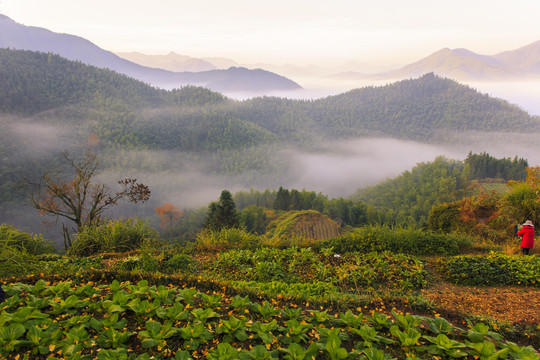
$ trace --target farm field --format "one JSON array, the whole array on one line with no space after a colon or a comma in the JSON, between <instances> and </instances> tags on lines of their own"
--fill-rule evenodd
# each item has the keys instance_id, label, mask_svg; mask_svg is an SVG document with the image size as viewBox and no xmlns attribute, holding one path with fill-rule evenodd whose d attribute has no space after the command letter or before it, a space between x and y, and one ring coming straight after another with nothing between
<instances>
[{"instance_id":1,"label":"farm field","mask_svg":"<svg viewBox=\"0 0 540 360\"><path fill-rule=\"evenodd\" d=\"M317 250L293 246L285 248L263 248L169 254L146 250L123 254L108 254L87 258L70 258L53 255L41 257L40 272L2 280L9 298L0 305L0 330L1 353L4 358L137 359L161 358L256 359L452 359L538 359L540 336L538 275L540 264L538 256L522 257L497 254L428 257L386 252L343 252L338 254L328 248ZM466 269L479 260L490 266L479 267L466 276L451 269ZM457 285L456 277L468 286Z\"/></svg>"}]
</instances>

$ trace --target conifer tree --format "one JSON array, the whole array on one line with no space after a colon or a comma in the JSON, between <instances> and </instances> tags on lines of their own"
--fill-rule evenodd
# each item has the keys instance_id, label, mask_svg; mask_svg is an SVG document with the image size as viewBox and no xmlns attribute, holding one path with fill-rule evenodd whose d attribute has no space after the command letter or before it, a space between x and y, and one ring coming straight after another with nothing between
<instances>
[{"instance_id":1,"label":"conifer tree","mask_svg":"<svg viewBox=\"0 0 540 360\"><path fill-rule=\"evenodd\" d=\"M239 227L239 217L237 212L235 203L230 192L227 190L223 190L218 201L219 202L212 202L209 206L208 214L205 220L204 227L215 230L219 230L225 228Z\"/></svg>"},{"instance_id":2,"label":"conifer tree","mask_svg":"<svg viewBox=\"0 0 540 360\"><path fill-rule=\"evenodd\" d=\"M276 198L274 202L274 209L277 210L289 210L291 204L291 200L289 190L285 189L282 187L280 187L276 195Z\"/></svg>"}]
</instances>

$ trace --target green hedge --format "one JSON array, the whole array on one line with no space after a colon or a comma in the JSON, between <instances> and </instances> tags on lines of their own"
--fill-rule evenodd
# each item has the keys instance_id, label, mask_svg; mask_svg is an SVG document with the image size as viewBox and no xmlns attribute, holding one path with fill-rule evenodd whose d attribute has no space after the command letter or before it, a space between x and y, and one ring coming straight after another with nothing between
<instances>
[{"instance_id":1,"label":"green hedge","mask_svg":"<svg viewBox=\"0 0 540 360\"><path fill-rule=\"evenodd\" d=\"M423 230L399 228L397 229L392 229L386 226L365 226L367 227L358 228L346 235L319 242L312 247L317 250L321 250L327 248L333 248L334 252L339 253L360 252L365 253L374 252L391 251L397 253L404 253L414 255L457 255L461 249L471 246L472 241L466 237L458 235L446 235Z\"/></svg>"},{"instance_id":2,"label":"green hedge","mask_svg":"<svg viewBox=\"0 0 540 360\"><path fill-rule=\"evenodd\" d=\"M438 260L439 269L444 278L449 281L458 284L479 286L486 285L509 285L540 286L540 257L536 256L512 256L494 253L493 252L486 256L460 256L449 258L443 258Z\"/></svg>"}]
</instances>

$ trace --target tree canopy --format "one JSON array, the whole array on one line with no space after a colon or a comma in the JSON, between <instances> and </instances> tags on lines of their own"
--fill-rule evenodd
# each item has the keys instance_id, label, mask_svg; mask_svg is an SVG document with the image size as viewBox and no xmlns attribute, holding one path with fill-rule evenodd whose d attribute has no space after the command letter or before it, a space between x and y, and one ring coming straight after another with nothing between
<instances>
[{"instance_id":1,"label":"tree canopy","mask_svg":"<svg viewBox=\"0 0 540 360\"><path fill-rule=\"evenodd\" d=\"M234 200L233 201L232 194L227 190L223 190L217 202L213 202L209 205L207 217L205 220L204 227L214 230L219 230L225 228L233 228L239 226L239 218Z\"/></svg>"}]
</instances>

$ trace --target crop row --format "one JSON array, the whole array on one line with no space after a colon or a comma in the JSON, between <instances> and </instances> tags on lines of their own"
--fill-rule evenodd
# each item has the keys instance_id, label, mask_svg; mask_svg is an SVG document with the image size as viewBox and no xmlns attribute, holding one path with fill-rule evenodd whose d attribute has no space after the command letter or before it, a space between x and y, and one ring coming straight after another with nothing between
<instances>
[{"instance_id":1,"label":"crop row","mask_svg":"<svg viewBox=\"0 0 540 360\"><path fill-rule=\"evenodd\" d=\"M218 254L217 258L210 266L211 271L221 278L235 280L265 282L279 281L287 283L312 282L322 282L334 286L342 292L357 292L363 289L376 289L380 287L405 290L422 288L426 284L427 273L422 262L412 256L401 254L392 254L388 252L364 254L360 253L335 254L331 251L319 254L308 248L299 248L292 247L285 249L265 248L254 250L234 250Z\"/></svg>"},{"instance_id":2,"label":"crop row","mask_svg":"<svg viewBox=\"0 0 540 360\"><path fill-rule=\"evenodd\" d=\"M469 247L471 243L471 239L463 235L446 235L423 230L407 229L403 228L393 229L383 226L365 226L367 227L357 228L345 235L322 241L313 245L314 249L318 251L323 249L332 247L335 251L340 253L357 252L365 253L386 251L390 251L415 255L457 255L461 249Z\"/></svg>"},{"instance_id":3,"label":"crop row","mask_svg":"<svg viewBox=\"0 0 540 360\"><path fill-rule=\"evenodd\" d=\"M77 285L70 281L49 284L40 279L34 285L15 283L5 287L9 298L1 305L0 322L0 354L7 358L32 358L39 357L81 359L148 359L151 355L155 358L262 359L280 358L289 359L361 359L422 358L435 356L439 358L474 357L482 359L493 359L507 357L515 359L539 359L538 354L530 346L522 347L506 340L483 323L470 324L467 329L457 328L441 317L432 318L399 313L393 310L388 314L376 311L363 313L361 309L330 313L328 309L293 305L283 306L277 301L253 301L247 296L231 296L223 292L201 292L194 288L183 288L170 285L150 286L145 279L136 283L113 281L107 284L88 283Z\"/></svg>"},{"instance_id":4,"label":"crop row","mask_svg":"<svg viewBox=\"0 0 540 360\"><path fill-rule=\"evenodd\" d=\"M481 286L484 285L513 285L540 286L540 257L536 256L517 257L494 253L493 252L485 256L459 256L448 258L443 258L438 261L439 268L445 279L454 283L460 284Z\"/></svg>"}]
</instances>

